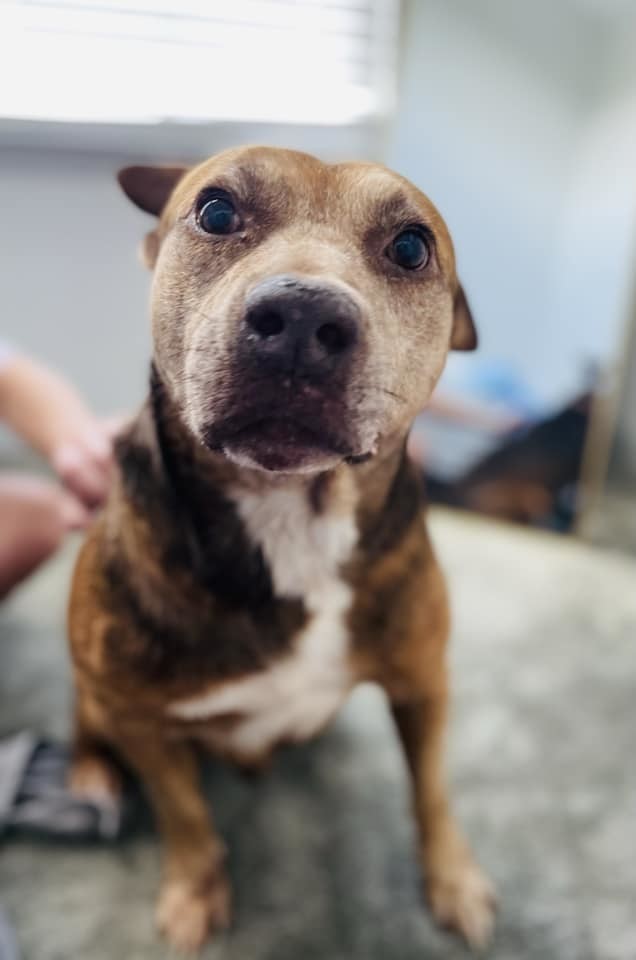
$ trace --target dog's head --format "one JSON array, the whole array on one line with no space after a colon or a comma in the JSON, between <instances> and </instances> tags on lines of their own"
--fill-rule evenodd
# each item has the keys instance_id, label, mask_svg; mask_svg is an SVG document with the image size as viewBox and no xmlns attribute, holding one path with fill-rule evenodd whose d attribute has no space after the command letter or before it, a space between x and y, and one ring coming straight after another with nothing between
<instances>
[{"instance_id":1,"label":"dog's head","mask_svg":"<svg viewBox=\"0 0 636 960\"><path fill-rule=\"evenodd\" d=\"M473 350L477 341L468 306L456 276L453 248L446 225L430 201L409 182L379 165L354 163L329 165L302 153L252 146L227 151L195 167L128 167L118 175L124 191L138 206L160 218L144 244L145 260L154 270L152 305L155 364L185 422L202 443L240 464L280 473L323 471L343 460L355 462L372 457L384 442L405 434L415 414L428 400L450 349Z\"/></svg>"}]
</instances>

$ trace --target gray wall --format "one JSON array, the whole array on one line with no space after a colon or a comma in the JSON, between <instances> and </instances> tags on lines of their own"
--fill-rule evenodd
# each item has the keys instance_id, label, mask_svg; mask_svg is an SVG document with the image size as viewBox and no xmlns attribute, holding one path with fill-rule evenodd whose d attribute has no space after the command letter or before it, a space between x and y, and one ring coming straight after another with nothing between
<instances>
[{"instance_id":1,"label":"gray wall","mask_svg":"<svg viewBox=\"0 0 636 960\"><path fill-rule=\"evenodd\" d=\"M612 366L621 337L632 273L632 253L636 220L636 101L630 99L636 89L633 49L624 39L634 17L626 5L540 0L532 4L512 4L504 0L411 0L406 5L402 92L389 151L389 162L419 184L440 207L455 237L460 270L483 338L479 357L454 358L449 378L461 381L462 371L487 360L501 360L514 369L547 407L564 401L579 389L591 364Z\"/></svg>"},{"instance_id":2,"label":"gray wall","mask_svg":"<svg viewBox=\"0 0 636 960\"><path fill-rule=\"evenodd\" d=\"M134 252L148 219L125 201L114 180L117 159L99 154L25 149L0 152L1 265L0 300L2 307L0 333L66 372L99 410L127 409L139 401L145 380L148 345L146 312L147 277Z\"/></svg>"},{"instance_id":3,"label":"gray wall","mask_svg":"<svg viewBox=\"0 0 636 960\"><path fill-rule=\"evenodd\" d=\"M621 152L620 163L615 164L612 179L615 183L618 175L620 196L625 204L636 192L636 6L632 3L624 22L623 28L618 34L608 76L608 90L612 100L618 102L623 113L608 132L608 139L613 136L621 143L628 141ZM636 243L632 243L630 254L634 270L631 286L627 294L627 312L630 319L629 334L624 339L626 356L619 358L624 364L624 378L619 410L615 455L610 478L613 483L626 487L633 493L636 487Z\"/></svg>"}]
</instances>

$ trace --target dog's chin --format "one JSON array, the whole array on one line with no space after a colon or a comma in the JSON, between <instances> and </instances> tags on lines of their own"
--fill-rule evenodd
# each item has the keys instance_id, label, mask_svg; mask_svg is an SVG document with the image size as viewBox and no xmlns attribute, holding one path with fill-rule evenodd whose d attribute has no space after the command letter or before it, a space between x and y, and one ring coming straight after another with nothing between
<instances>
[{"instance_id":1,"label":"dog's chin","mask_svg":"<svg viewBox=\"0 0 636 960\"><path fill-rule=\"evenodd\" d=\"M229 434L210 432L207 439L208 446L224 454L229 460L242 467L280 474L305 474L322 472L332 469L344 460L355 462L367 456L358 457L342 442L294 421L281 418L269 418L255 422Z\"/></svg>"},{"instance_id":2,"label":"dog's chin","mask_svg":"<svg viewBox=\"0 0 636 960\"><path fill-rule=\"evenodd\" d=\"M336 455L320 452L303 451L291 453L274 450L263 452L230 443L223 445L222 452L230 461L241 467L281 475L322 473L335 467L343 458Z\"/></svg>"}]
</instances>

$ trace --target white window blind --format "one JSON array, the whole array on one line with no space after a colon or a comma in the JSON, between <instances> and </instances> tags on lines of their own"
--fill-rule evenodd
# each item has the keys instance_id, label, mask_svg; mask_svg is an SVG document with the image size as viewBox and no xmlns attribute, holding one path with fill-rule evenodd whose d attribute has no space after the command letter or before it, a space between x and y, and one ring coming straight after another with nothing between
<instances>
[{"instance_id":1,"label":"white window blind","mask_svg":"<svg viewBox=\"0 0 636 960\"><path fill-rule=\"evenodd\" d=\"M266 121L341 124L383 113L390 101L397 30L398 0L0 0L0 117L92 122L207 122L217 120Z\"/></svg>"}]
</instances>

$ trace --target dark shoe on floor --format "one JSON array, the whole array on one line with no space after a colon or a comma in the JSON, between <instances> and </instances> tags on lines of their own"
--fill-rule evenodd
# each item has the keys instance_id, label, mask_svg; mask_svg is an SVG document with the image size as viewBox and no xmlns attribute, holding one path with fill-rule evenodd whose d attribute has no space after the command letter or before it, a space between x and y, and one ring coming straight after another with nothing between
<instances>
[{"instance_id":1,"label":"dark shoe on floor","mask_svg":"<svg viewBox=\"0 0 636 960\"><path fill-rule=\"evenodd\" d=\"M45 740L40 740L26 730L0 740L0 834L17 834L44 839L53 839L63 841L112 841L121 837L125 808L120 804L106 801L102 803L77 797L69 790L66 783L70 757L69 749L64 745Z\"/></svg>"}]
</instances>

